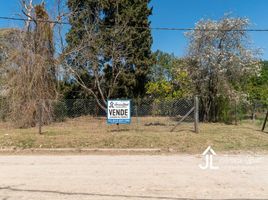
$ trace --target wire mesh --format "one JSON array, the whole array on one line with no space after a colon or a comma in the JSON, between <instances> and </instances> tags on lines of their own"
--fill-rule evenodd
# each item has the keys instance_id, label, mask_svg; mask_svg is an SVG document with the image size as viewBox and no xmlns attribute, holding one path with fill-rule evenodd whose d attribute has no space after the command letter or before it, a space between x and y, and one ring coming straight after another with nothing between
<instances>
[{"instance_id":1,"label":"wire mesh","mask_svg":"<svg viewBox=\"0 0 268 200\"><path fill-rule=\"evenodd\" d=\"M131 100L131 123L122 125L107 125L106 111L100 108L97 103L95 99L66 99L61 101L51 100L53 107L53 112L52 116L54 122L63 122L67 120L72 122L74 126L79 123L83 121L88 126L89 132L91 131L108 130L113 131L120 130L139 131L164 132L169 132L178 122L183 117L191 110L194 105L193 99L164 100L142 99L137 99ZM192 112L189 116L185 118L184 123L180 126L189 129L193 129L194 125L194 113ZM93 126L100 130L94 130L88 125L94 123L96 124Z\"/></svg>"},{"instance_id":2,"label":"wire mesh","mask_svg":"<svg viewBox=\"0 0 268 200\"><path fill-rule=\"evenodd\" d=\"M107 125L106 111L100 108L95 99L75 99L53 100L38 100L41 102L40 107L37 111L36 122L36 126L41 125L43 131L50 130L61 130L57 127L61 127L68 123L68 125L74 128L81 128L85 131L91 133L103 131L122 131L122 130L143 132L144 131L156 133L159 132L170 132L173 127L175 127L194 106L194 98L184 99L164 99L141 98L139 99L131 99L131 123L124 125ZM244 120L255 120L261 124L265 117L267 110L267 106L257 101L252 104L231 102L229 106L222 110L219 120L228 123L238 122ZM0 122L2 123L8 121L13 122L9 120L9 101L5 98L0 98ZM194 111L187 116L180 125L176 127L175 131L188 130L194 130ZM49 115L46 115L47 111L45 106L41 105L47 105L50 104L52 109L49 111ZM45 123L44 119L49 119L49 121ZM37 117L41 114L41 117Z\"/></svg>"}]
</instances>

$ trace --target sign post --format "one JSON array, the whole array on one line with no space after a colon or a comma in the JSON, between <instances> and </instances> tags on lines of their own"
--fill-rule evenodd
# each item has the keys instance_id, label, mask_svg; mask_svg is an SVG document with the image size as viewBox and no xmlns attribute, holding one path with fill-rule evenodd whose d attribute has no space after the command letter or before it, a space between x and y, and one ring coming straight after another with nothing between
<instances>
[{"instance_id":1,"label":"sign post","mask_svg":"<svg viewBox=\"0 0 268 200\"><path fill-rule=\"evenodd\" d=\"M110 124L130 124L131 121L131 117L130 100L108 100L107 109L107 123Z\"/></svg>"}]
</instances>

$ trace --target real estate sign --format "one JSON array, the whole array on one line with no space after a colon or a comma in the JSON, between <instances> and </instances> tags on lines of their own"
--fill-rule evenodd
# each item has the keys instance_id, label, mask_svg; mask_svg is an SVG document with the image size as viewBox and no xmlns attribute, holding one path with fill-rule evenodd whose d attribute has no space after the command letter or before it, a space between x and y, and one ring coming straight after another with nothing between
<instances>
[{"instance_id":1,"label":"real estate sign","mask_svg":"<svg viewBox=\"0 0 268 200\"><path fill-rule=\"evenodd\" d=\"M130 100L108 100L107 109L107 123L110 124L129 124L131 121L131 113L130 104Z\"/></svg>"}]
</instances>

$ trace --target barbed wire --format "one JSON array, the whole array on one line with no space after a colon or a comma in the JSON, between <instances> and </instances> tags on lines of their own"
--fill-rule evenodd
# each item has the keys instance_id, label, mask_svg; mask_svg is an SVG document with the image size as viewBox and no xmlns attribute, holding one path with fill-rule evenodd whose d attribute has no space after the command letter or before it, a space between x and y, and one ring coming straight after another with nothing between
<instances>
[{"instance_id":1,"label":"barbed wire","mask_svg":"<svg viewBox=\"0 0 268 200\"><path fill-rule=\"evenodd\" d=\"M210 32L208 31L214 32L218 31L235 32L242 32L240 31L247 32L268 32L268 29L204 29L192 28L166 27L150 27L132 26L128 26L138 29L159 30L160 31L200 31L204 32L205 31ZM8 20L29 22L30 21L42 22L49 23L64 25L72 25L71 23L67 22L57 21L53 20L29 19L12 17L8 17L0 16L0 20ZM105 25L99 25L107 28L111 28L115 26ZM118 27L121 27L117 25L115 25Z\"/></svg>"}]
</instances>

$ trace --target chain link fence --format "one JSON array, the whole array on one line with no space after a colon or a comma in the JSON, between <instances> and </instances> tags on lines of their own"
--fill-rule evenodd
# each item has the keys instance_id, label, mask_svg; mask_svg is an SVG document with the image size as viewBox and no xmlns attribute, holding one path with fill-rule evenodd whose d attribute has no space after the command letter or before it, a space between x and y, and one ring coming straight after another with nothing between
<instances>
[{"instance_id":1,"label":"chain link fence","mask_svg":"<svg viewBox=\"0 0 268 200\"><path fill-rule=\"evenodd\" d=\"M44 110L43 105L49 103L53 105L52 121L60 123L63 122L72 123L74 127L77 126L82 126L87 127L89 132L108 131L120 131L124 130L137 131L141 131L164 132L171 131L173 127L177 125L182 118L184 120L176 130L194 130L194 114L193 110L194 104L194 99L165 100L139 99L131 100L131 124L107 125L106 111L100 108L95 99L67 99L62 101L46 100L41 101L40 108L42 111L38 114L43 116ZM42 131L46 131L45 123L42 120L42 116L38 117L39 130L42 125ZM188 112L192 109L192 112Z\"/></svg>"},{"instance_id":2,"label":"chain link fence","mask_svg":"<svg viewBox=\"0 0 268 200\"><path fill-rule=\"evenodd\" d=\"M260 121L261 124L265 118L265 116L268 109L268 105L264 104L264 103L257 100L253 101L255 102L242 102L230 101L228 105L224 105L224 108L221 109L221 113L218 113L220 117L218 121L221 121L227 123L227 124L232 123L236 124L242 121L246 121L250 120L255 121Z\"/></svg>"},{"instance_id":3,"label":"chain link fence","mask_svg":"<svg viewBox=\"0 0 268 200\"><path fill-rule=\"evenodd\" d=\"M41 100L37 102L38 107L37 112L35 115L35 123L39 130L39 132L46 132L50 130L60 131L67 127L74 131L81 128L86 132L125 131L133 131L141 132L145 131L152 132L165 132L189 130L197 132L197 123L198 105L195 105L195 98L185 99L135 99L131 100L131 124L108 125L106 115L106 111L99 107L95 99L76 99L54 100ZM251 120L256 122L261 128L264 123L267 111L267 106L257 101L252 104L240 102L241 103L232 102L221 111L218 121L228 123L237 124L243 121ZM0 123L10 122L11 125L13 121L9 119L9 104L8 100L4 98L0 98ZM50 105L49 115L48 116L47 105ZM23 118L25 116L19 116Z\"/></svg>"}]
</instances>

